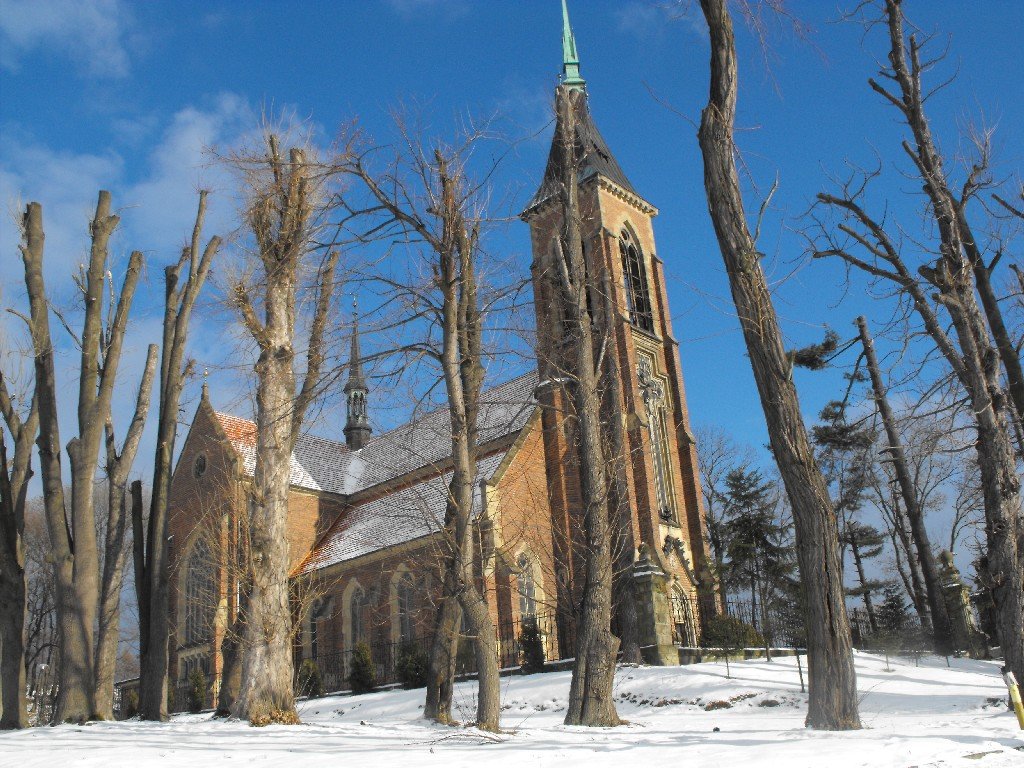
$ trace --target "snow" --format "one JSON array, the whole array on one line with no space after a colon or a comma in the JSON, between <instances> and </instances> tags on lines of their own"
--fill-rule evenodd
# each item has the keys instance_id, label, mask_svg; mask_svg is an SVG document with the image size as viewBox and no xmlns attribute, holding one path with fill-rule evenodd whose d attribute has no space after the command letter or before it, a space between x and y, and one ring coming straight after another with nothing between
<instances>
[{"instance_id":1,"label":"snow","mask_svg":"<svg viewBox=\"0 0 1024 768\"><path fill-rule=\"evenodd\" d=\"M503 734L490 735L468 728L433 726L420 718L423 689L321 698L298 704L303 726L254 728L243 723L212 720L209 714L177 716L170 724L124 722L34 729L0 736L0 766L23 768L192 766L357 766L417 768L571 766L635 768L642 766L745 766L798 768L802 766L894 768L937 766L1024 766L1024 735L1005 704L1006 694L995 663L964 659L922 658L918 667L911 659L893 659L890 672L880 656L856 654L863 731L823 732L803 728L807 695L801 694L795 658L731 662L732 679L727 679L723 661L675 668L621 667L614 682L618 711L630 724L613 730L563 726L569 672L503 678ZM468 719L474 710L474 683L457 686L456 715ZM708 703L730 701L731 708L705 710Z\"/></svg>"}]
</instances>

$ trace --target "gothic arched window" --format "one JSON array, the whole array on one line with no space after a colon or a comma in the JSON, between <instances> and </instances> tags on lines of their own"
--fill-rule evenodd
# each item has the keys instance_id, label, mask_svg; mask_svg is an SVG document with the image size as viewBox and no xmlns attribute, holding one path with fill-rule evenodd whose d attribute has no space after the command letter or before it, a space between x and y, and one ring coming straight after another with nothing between
<instances>
[{"instance_id":1,"label":"gothic arched window","mask_svg":"<svg viewBox=\"0 0 1024 768\"><path fill-rule=\"evenodd\" d=\"M186 566L184 597L185 616L184 631L184 641L186 645L195 645L210 641L212 627L210 621L215 594L213 572L213 563L210 548L203 539L199 539L193 547Z\"/></svg>"},{"instance_id":2,"label":"gothic arched window","mask_svg":"<svg viewBox=\"0 0 1024 768\"><path fill-rule=\"evenodd\" d=\"M350 648L361 642L365 642L366 638L365 634L366 628L364 618L364 610L367 603L366 594L362 588L357 585L353 590L350 597L348 607L350 614Z\"/></svg>"},{"instance_id":3,"label":"gothic arched window","mask_svg":"<svg viewBox=\"0 0 1024 768\"><path fill-rule=\"evenodd\" d=\"M526 553L521 553L517 560L517 583L519 596L520 617L525 618L536 618L537 612L536 581L532 562Z\"/></svg>"},{"instance_id":4,"label":"gothic arched window","mask_svg":"<svg viewBox=\"0 0 1024 768\"><path fill-rule=\"evenodd\" d=\"M416 604L415 585L411 574L405 573L398 581L395 587L395 598L397 606L397 620L398 638L402 641L409 641L415 639L415 618Z\"/></svg>"},{"instance_id":5,"label":"gothic arched window","mask_svg":"<svg viewBox=\"0 0 1024 768\"><path fill-rule=\"evenodd\" d=\"M647 273L643 255L632 233L628 230L624 230L619 241L627 309L630 322L644 331L653 333L654 327Z\"/></svg>"}]
</instances>

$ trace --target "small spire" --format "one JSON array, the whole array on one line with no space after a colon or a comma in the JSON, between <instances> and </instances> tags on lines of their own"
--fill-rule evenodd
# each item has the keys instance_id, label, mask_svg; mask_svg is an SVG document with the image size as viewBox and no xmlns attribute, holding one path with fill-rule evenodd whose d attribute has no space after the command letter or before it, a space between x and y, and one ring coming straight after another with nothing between
<instances>
[{"instance_id":1,"label":"small spire","mask_svg":"<svg viewBox=\"0 0 1024 768\"><path fill-rule=\"evenodd\" d=\"M347 415L346 426L343 430L349 450L358 450L364 447L372 434L372 429L369 423L367 409L368 386L363 375L359 336L359 319L356 299L353 297L353 323L350 352L348 380L344 388L347 402Z\"/></svg>"},{"instance_id":2,"label":"small spire","mask_svg":"<svg viewBox=\"0 0 1024 768\"><path fill-rule=\"evenodd\" d=\"M353 297L353 327L351 339L349 362L349 376L344 391L349 392L354 389L367 389L363 374L359 338L359 320L357 302Z\"/></svg>"},{"instance_id":3,"label":"small spire","mask_svg":"<svg viewBox=\"0 0 1024 768\"><path fill-rule=\"evenodd\" d=\"M580 76L579 61L576 45L570 22L566 0L562 0L563 31L562 36L563 58L562 84L571 88L581 91L585 89L585 80Z\"/></svg>"}]
</instances>

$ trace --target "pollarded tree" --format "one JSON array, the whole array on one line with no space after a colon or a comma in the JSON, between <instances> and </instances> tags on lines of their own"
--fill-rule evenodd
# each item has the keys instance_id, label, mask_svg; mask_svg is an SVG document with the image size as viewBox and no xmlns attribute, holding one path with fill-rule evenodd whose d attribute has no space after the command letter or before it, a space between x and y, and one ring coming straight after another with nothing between
<instances>
[{"instance_id":1,"label":"pollarded tree","mask_svg":"<svg viewBox=\"0 0 1024 768\"><path fill-rule=\"evenodd\" d=\"M26 685L26 622L28 591L25 545L25 517L28 484L32 475L31 455L38 428L38 411L36 398L32 397L27 412L20 409L14 395L10 392L4 374L0 370L0 413L11 439L11 447L9 451L5 431L0 427L0 655L0 707L3 711L0 717L0 729L24 728L29 724L25 697Z\"/></svg>"},{"instance_id":2,"label":"pollarded tree","mask_svg":"<svg viewBox=\"0 0 1024 768\"><path fill-rule=\"evenodd\" d=\"M239 693L233 707L234 715L254 723L297 722L293 690L292 618L289 597L289 548L286 534L291 454L308 407L318 393L325 360L325 338L339 252L331 248L325 254L317 242L330 208L330 182L337 175L336 166L318 161L311 150L296 146L283 150L278 135L268 131L263 150L233 155L230 165L240 173L246 198L245 222L252 236L252 269L236 279L231 294L243 324L256 343L256 466L248 499L247 598L240 650L241 680ZM305 371L299 386L295 368L297 327L307 269L312 275L312 310L306 342Z\"/></svg>"},{"instance_id":3,"label":"pollarded tree","mask_svg":"<svg viewBox=\"0 0 1024 768\"><path fill-rule=\"evenodd\" d=\"M169 547L167 511L181 392L195 365L184 356L192 311L221 243L221 237L214 236L201 248L201 240L206 211L207 191L201 191L191 241L183 250L178 262L165 268L165 302L161 357L157 432L152 491L148 519L144 527L141 506L134 508L132 517L136 598L139 610L140 682L139 714L143 719L164 720L167 716L168 641L170 616L168 583Z\"/></svg>"},{"instance_id":4,"label":"pollarded tree","mask_svg":"<svg viewBox=\"0 0 1024 768\"><path fill-rule=\"evenodd\" d=\"M116 304L106 307L108 289L113 293L108 262L108 244L120 218L111 212L111 194L101 190L90 232L92 241L87 265L75 279L81 295L83 313L81 331L76 334L64 317L60 318L80 351L78 404L78 435L67 444L71 477L71 498L68 506L64 488L57 406L57 382L49 316L51 312L43 277L44 233L42 207L37 203L28 204L22 223L24 275L30 308L28 321L33 345L35 390L39 411L38 445L47 525L56 577L58 627L61 651L55 720L80 722L97 716L95 695L96 633L100 621L101 575L94 499L95 481L131 306L143 261L141 252L132 252ZM124 531L115 527L107 536L123 535Z\"/></svg>"}]
</instances>

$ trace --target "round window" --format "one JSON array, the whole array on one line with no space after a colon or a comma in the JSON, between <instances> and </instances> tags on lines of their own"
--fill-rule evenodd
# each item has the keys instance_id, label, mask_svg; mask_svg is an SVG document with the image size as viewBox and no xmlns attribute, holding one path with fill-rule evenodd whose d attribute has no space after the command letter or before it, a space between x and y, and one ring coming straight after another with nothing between
<instances>
[{"instance_id":1,"label":"round window","mask_svg":"<svg viewBox=\"0 0 1024 768\"><path fill-rule=\"evenodd\" d=\"M194 477L201 478L205 473L207 466L207 460L205 454L199 454L194 461L193 470Z\"/></svg>"}]
</instances>

